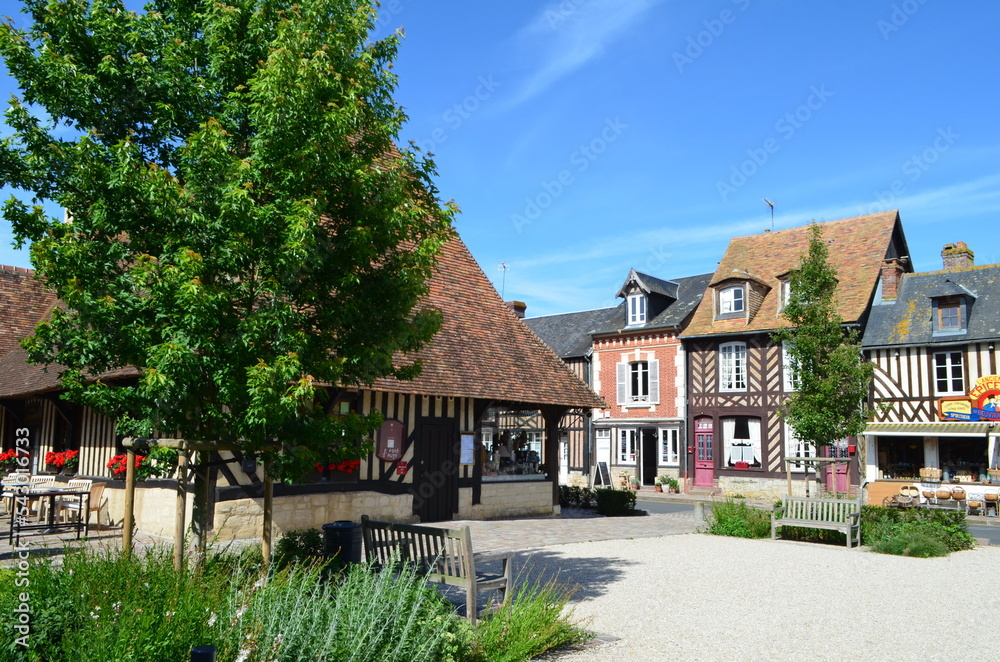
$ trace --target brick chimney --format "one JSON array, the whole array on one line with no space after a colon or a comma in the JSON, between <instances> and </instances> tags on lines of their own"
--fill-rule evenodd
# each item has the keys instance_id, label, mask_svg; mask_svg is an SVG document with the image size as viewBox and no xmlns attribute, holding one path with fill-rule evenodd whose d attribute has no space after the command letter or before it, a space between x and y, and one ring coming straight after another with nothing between
<instances>
[{"instance_id":1,"label":"brick chimney","mask_svg":"<svg viewBox=\"0 0 1000 662\"><path fill-rule=\"evenodd\" d=\"M974 267L974 253L965 243L960 241L954 244L946 244L943 249L941 254L943 263L943 269L951 271L966 270Z\"/></svg>"},{"instance_id":2,"label":"brick chimney","mask_svg":"<svg viewBox=\"0 0 1000 662\"><path fill-rule=\"evenodd\" d=\"M519 319L524 319L526 310L526 305L524 302L516 301L508 301L504 304L511 310L512 310Z\"/></svg>"},{"instance_id":3,"label":"brick chimney","mask_svg":"<svg viewBox=\"0 0 1000 662\"><path fill-rule=\"evenodd\" d=\"M882 291L881 295L882 301L894 301L897 299L900 280L904 270L898 259L885 259L881 268L881 279Z\"/></svg>"}]
</instances>

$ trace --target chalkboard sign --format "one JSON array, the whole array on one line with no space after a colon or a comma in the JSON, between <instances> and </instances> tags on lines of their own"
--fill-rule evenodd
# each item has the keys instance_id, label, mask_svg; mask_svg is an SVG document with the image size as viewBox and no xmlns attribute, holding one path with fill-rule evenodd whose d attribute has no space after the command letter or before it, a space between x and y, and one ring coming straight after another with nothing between
<instances>
[{"instance_id":1,"label":"chalkboard sign","mask_svg":"<svg viewBox=\"0 0 1000 662\"><path fill-rule=\"evenodd\" d=\"M608 487L612 486L608 464L602 461L598 463L598 468L597 477L600 484Z\"/></svg>"}]
</instances>

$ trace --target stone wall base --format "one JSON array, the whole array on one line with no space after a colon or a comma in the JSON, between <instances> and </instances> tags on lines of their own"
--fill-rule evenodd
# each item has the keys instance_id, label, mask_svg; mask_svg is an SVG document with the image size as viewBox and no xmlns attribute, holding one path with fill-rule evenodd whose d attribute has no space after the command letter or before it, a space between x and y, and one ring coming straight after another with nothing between
<instances>
[{"instance_id":1,"label":"stone wall base","mask_svg":"<svg viewBox=\"0 0 1000 662\"><path fill-rule=\"evenodd\" d=\"M514 482L482 483L481 504L472 505L472 488L460 488L459 493L459 512L456 519L485 519L537 515L551 515L558 512L558 506L553 506L553 491L552 483L548 481L532 481L530 482Z\"/></svg>"},{"instance_id":2,"label":"stone wall base","mask_svg":"<svg viewBox=\"0 0 1000 662\"><path fill-rule=\"evenodd\" d=\"M749 499L777 500L788 495L788 483L787 478L765 478L749 476L719 476L716 482L718 487L722 491L724 496L741 495ZM792 496L801 497L806 497L806 481L802 479L801 474L794 474L792 481ZM826 485L821 487L815 480L810 480L810 497L820 497L825 496L817 489L824 490ZM857 497L858 487L853 485L848 487L853 498Z\"/></svg>"},{"instance_id":3,"label":"stone wall base","mask_svg":"<svg viewBox=\"0 0 1000 662\"><path fill-rule=\"evenodd\" d=\"M369 491L354 492L332 492L303 495L275 497L273 517L275 537L292 530L320 527L324 524L340 520L359 521L362 514L384 521L411 523L416 522L411 495L390 495ZM480 504L472 505L472 488L460 488L459 493L459 510L455 519L482 519L536 515L551 515L558 512L559 507L552 504L552 483L545 481L483 484ZM262 534L263 498L216 502L211 538L219 542L242 538L260 538ZM172 538L175 530L176 492L171 488L146 487L135 489L135 514L137 529L145 533ZM107 511L102 514L101 523L107 523L109 514L113 524L120 525L124 518L124 489L106 489ZM187 494L185 528L190 531L192 494Z\"/></svg>"}]
</instances>

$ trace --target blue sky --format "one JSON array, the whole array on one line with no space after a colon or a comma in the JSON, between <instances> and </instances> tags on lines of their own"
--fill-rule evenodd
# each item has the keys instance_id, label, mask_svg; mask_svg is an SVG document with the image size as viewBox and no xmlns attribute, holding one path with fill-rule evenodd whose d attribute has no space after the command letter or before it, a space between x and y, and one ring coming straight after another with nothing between
<instances>
[{"instance_id":1,"label":"blue sky","mask_svg":"<svg viewBox=\"0 0 1000 662\"><path fill-rule=\"evenodd\" d=\"M949 4L940 0L808 2L748 0L591 0L478 2L443 0L384 0L378 34L403 26L406 33L395 68L400 78L396 97L411 119L402 136L435 153L440 193L463 208L456 226L485 272L507 298L526 301L531 316L615 305L615 294L631 267L665 278L713 272L730 237L760 232L772 226L764 197L774 202L776 229L898 207L916 270L937 269L943 244L966 240L980 264L1000 262L1000 92L999 4L983 0ZM0 235L0 263L29 266L26 254L12 251ZM5 100L14 84L4 77L0 93ZM509 264L504 283L499 262Z\"/></svg>"}]
</instances>

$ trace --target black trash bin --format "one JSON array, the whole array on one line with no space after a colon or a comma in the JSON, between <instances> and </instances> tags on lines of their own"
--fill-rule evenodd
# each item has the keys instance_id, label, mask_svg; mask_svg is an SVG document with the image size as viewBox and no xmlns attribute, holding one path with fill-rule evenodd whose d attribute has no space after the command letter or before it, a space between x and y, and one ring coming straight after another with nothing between
<instances>
[{"instance_id":1,"label":"black trash bin","mask_svg":"<svg viewBox=\"0 0 1000 662\"><path fill-rule=\"evenodd\" d=\"M361 525L352 521L338 521L322 525L324 536L324 554L326 558L336 557L334 561L336 565L343 566L349 563L360 563L362 551L362 530Z\"/></svg>"}]
</instances>

